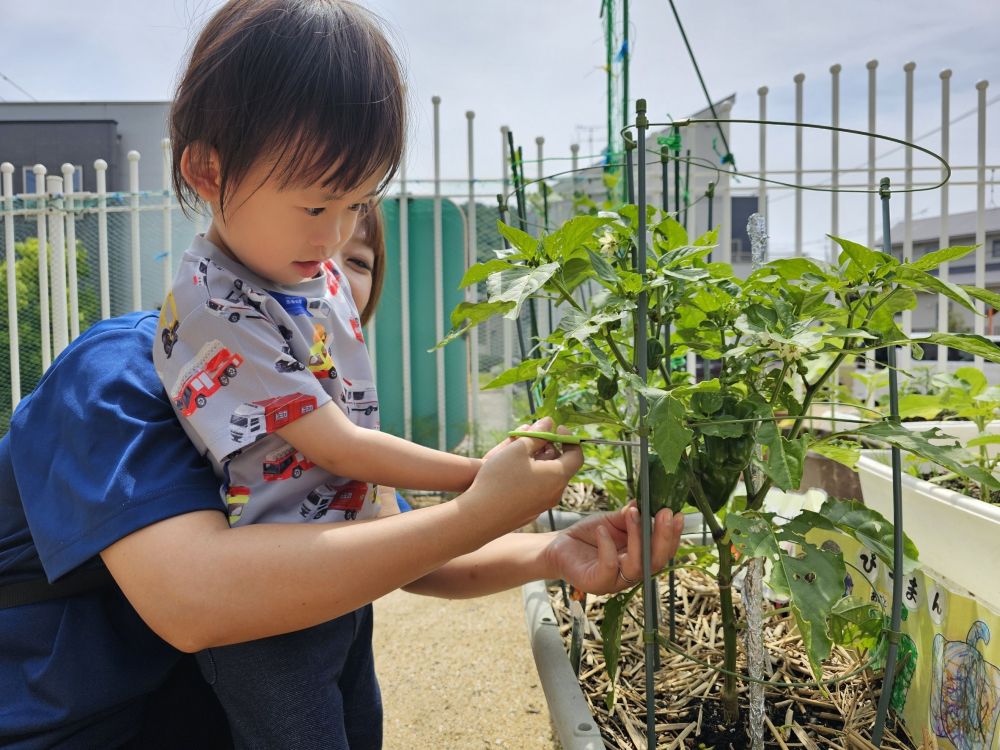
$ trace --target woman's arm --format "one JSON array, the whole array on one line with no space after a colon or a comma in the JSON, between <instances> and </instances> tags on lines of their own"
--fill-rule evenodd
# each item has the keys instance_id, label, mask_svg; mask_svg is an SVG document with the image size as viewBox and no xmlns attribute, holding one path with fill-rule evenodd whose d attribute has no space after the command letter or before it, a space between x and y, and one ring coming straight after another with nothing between
<instances>
[{"instance_id":1,"label":"woman's arm","mask_svg":"<svg viewBox=\"0 0 1000 750\"><path fill-rule=\"evenodd\" d=\"M532 580L561 578L590 593L606 593L627 588L626 583L618 574L619 568L631 581L641 578L641 530L638 510L632 504L618 511L590 516L564 531L537 534L512 533L490 542L481 548L451 561L404 587L409 592L451 598L465 598L494 593ZM662 568L677 550L684 518L665 509L656 516L651 536L651 558L654 571Z\"/></svg>"},{"instance_id":2,"label":"woman's arm","mask_svg":"<svg viewBox=\"0 0 1000 750\"><path fill-rule=\"evenodd\" d=\"M548 444L523 437L491 455L469 490L452 502L371 522L346 525L300 524L265 524L230 528L221 512L204 511L184 514L152 524L121 539L101 552L104 561L129 600L151 628L178 649L189 651L255 639L304 628L338 617L416 579L522 525L556 503L569 480L583 462L579 450L566 450L560 457L545 461L536 457Z\"/></svg>"}]
</instances>

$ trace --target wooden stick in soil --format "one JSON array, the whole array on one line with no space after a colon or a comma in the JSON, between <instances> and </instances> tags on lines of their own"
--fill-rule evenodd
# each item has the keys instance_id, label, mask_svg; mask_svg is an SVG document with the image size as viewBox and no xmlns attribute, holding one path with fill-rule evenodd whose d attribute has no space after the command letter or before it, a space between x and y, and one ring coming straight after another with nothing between
<instances>
[{"instance_id":1,"label":"wooden stick in soil","mask_svg":"<svg viewBox=\"0 0 1000 750\"><path fill-rule=\"evenodd\" d=\"M781 735L775 727L769 717L765 715L765 722L777 744L783 750L789 750Z\"/></svg>"}]
</instances>

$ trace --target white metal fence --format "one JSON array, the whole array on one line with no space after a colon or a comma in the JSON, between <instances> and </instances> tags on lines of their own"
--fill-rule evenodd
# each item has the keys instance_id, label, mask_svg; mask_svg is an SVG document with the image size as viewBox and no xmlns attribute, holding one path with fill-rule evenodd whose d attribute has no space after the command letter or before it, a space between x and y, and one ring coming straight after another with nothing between
<instances>
[{"instance_id":1,"label":"white metal fence","mask_svg":"<svg viewBox=\"0 0 1000 750\"><path fill-rule=\"evenodd\" d=\"M186 247L194 233L207 228L207 216L184 217L170 188L169 143L156 160L162 173L162 192L139 192L139 168L151 159L129 152L129 192L109 193L104 189L106 163L96 161L97 191L73 192L72 165L61 165L60 174L47 174L45 166L35 166L35 194L14 195L11 163L2 163L2 218L5 259L4 321L0 322L0 345L8 355L5 372L0 358L0 434L5 430L10 411L69 342L94 321L128 311L157 308L172 277L173 249ZM831 252L830 244L811 252L803 234L807 223L873 246L880 235L873 194L828 193L826 213L813 206L807 220L804 191L768 182L775 179L794 185L824 185L843 190L868 190L884 175L892 176L898 188L914 188L936 183L941 168L914 163L912 150L903 150L903 165L887 164L874 139L868 139L865 163L842 167L841 137L834 131L827 136L829 163L816 166L816 149L811 149L808 167L802 130L795 132L792 166L776 168L767 147L775 127L758 125L758 164L743 170L743 183L726 172L692 165L683 189L695 201L706 182L715 181L715 223L720 225L720 238L732 236L729 195L756 194L769 220L771 234L790 233L793 254L822 255ZM474 114L467 112L468 174L460 179L443 179L440 174L439 99L434 98L434 176L415 181L402 172L389 192L400 197L401 315L409 315L407 200L420 195L442 202L450 199L463 210L466 223L466 265L487 256L500 244L492 223L476 220L485 207L496 207L496 193L510 194L506 128L501 128L501 151L488 178L478 177L473 166ZM954 120L976 115L976 163L952 165L953 181L939 190L940 247L949 245L949 211L972 210L976 213L975 285L1000 289L1000 257L988 265L985 222L987 189L997 184L992 175L999 165L987 163L987 108L999 98L987 101L987 82L977 84L977 109L954 119L950 110L950 71L942 71L940 120L939 143L923 142L948 159ZM495 322L474 330L469 342L468 368L470 437L480 442L509 427L511 390L484 398L478 388L481 375L508 367L518 359L510 322ZM905 118L901 134L876 119L876 61L867 63L868 129L914 140L913 64L905 66ZM535 159L526 160L530 180L561 172L584 161L574 147L572 157L543 159L544 139L538 138ZM558 188L549 207L554 218L566 212L573 189L600 190L601 165L591 161L591 179L575 178L560 200ZM757 117L803 121L804 76L796 75L794 113L791 117L768 112L768 88L760 87ZM902 194L902 257L913 257L913 193ZM830 67L830 122L840 126L841 66ZM434 292L435 331L443 336L449 311L443 309L440 282ZM705 200L684 213L691 233L703 228ZM435 210L434 262L440 279L441 248L440 209ZM402 342L405 392L412 354L404 319ZM841 229L844 215L861 215L860 207L868 219L863 226ZM405 430L409 438L413 395L404 392ZM939 302L937 328L948 329L948 301ZM951 199L959 189L974 189L975 198L959 205ZM723 239L717 259L733 260L731 244ZM660 164L653 162L647 182L657 190ZM556 322L544 313L539 323L543 336ZM976 333L992 333L982 315L974 323ZM734 152L742 145L723 123ZM694 151L711 155L707 137ZM792 211L781 211L784 197L793 197ZM443 385L439 385L438 406L444 408ZM939 352L938 365L946 366L946 353ZM466 299L473 300L478 290L469 288ZM533 209L532 226L541 222ZM436 354L439 373L443 354Z\"/></svg>"}]
</instances>

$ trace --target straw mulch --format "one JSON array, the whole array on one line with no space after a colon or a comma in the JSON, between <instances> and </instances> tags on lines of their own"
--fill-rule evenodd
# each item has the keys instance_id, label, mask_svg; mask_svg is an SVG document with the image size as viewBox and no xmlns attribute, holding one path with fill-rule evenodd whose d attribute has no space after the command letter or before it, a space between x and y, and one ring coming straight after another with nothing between
<instances>
[{"instance_id":1,"label":"straw mulch","mask_svg":"<svg viewBox=\"0 0 1000 750\"><path fill-rule=\"evenodd\" d=\"M881 681L864 668L854 677L830 687L828 694L815 687L774 687L765 690L766 712L765 747L788 750L792 748L874 750L870 737ZM641 628L642 608L641 594L634 597L624 623L617 699L610 712L604 703L609 684L604 664L600 631L604 597L589 597L586 603L587 622L579 675L584 693L609 750L646 750L645 670ZM741 750L750 747L744 726L727 726L722 719L718 698L722 675L681 655L661 650L661 667L655 675L657 749L710 748ZM698 570L682 569L676 572L676 645L703 662L721 666L723 659L723 639L717 589L713 578ZM801 641L790 615L779 615L765 619L766 674L770 682L804 683L813 680ZM859 656L837 646L824 666L824 680L859 670ZM915 748L901 726L890 719L882 744L882 748ZM569 650L571 619L556 588L551 597ZM667 581L660 579L661 632L667 633ZM738 671L746 672L741 653ZM747 710L744 702L741 713L745 721Z\"/></svg>"}]
</instances>

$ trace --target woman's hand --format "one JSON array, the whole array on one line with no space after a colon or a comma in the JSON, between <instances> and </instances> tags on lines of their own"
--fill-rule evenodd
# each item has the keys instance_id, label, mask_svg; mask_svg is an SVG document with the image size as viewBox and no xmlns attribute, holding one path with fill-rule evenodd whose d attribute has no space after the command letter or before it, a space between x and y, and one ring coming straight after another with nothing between
<instances>
[{"instance_id":1,"label":"woman's hand","mask_svg":"<svg viewBox=\"0 0 1000 750\"><path fill-rule=\"evenodd\" d=\"M634 502L617 511L589 516L556 535L544 551L548 569L578 589L595 594L610 593L629 588L636 582L642 579L641 537L640 514ZM683 526L683 514L673 515L669 509L663 509L656 515L651 533L651 558L653 572L662 569L677 551Z\"/></svg>"}]
</instances>

